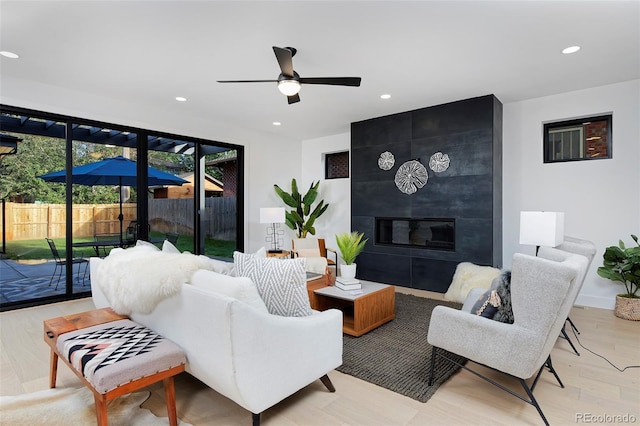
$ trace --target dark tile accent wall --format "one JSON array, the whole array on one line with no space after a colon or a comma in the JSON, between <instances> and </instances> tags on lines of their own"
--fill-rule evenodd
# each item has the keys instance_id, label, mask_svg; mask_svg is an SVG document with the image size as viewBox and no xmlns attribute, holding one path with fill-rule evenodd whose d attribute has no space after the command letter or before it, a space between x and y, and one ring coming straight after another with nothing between
<instances>
[{"instance_id":1,"label":"dark tile accent wall","mask_svg":"<svg viewBox=\"0 0 640 426\"><path fill-rule=\"evenodd\" d=\"M352 229L363 232L369 240L365 249L358 259L358 278L408 287L440 292L446 292L457 264L465 262L501 267L502 257L502 105L494 95L480 97L352 123L351 128L352 184L351 193ZM374 245L375 217L438 218L455 218L455 251ZM393 181L400 164L417 158L428 170L428 183L411 196L400 192ZM431 155L439 151L450 156L450 166L445 172L435 173L428 166ZM387 150L395 156L395 166L386 172L378 167L378 157Z\"/></svg>"}]
</instances>

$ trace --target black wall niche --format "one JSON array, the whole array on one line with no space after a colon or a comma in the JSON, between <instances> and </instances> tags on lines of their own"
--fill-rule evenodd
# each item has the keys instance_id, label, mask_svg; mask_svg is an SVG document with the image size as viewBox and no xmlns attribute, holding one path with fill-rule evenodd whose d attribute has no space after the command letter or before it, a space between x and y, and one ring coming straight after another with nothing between
<instances>
[{"instance_id":1,"label":"black wall niche","mask_svg":"<svg viewBox=\"0 0 640 426\"><path fill-rule=\"evenodd\" d=\"M352 173L351 182L351 194L352 229L365 233L368 241L364 251L358 256L358 278L402 286L446 293L458 263L465 262L501 267L502 255L502 103L493 95L479 97L352 123L351 130ZM455 220L455 247L451 250L375 243L375 220L385 218L446 218ZM398 168L409 160L418 160L427 168L428 182L411 195L400 192L394 181ZM450 164L447 170L436 174L429 166L430 157L438 151L449 156ZM382 170L377 163L380 155L387 151L393 154L396 162L390 170Z\"/></svg>"}]
</instances>

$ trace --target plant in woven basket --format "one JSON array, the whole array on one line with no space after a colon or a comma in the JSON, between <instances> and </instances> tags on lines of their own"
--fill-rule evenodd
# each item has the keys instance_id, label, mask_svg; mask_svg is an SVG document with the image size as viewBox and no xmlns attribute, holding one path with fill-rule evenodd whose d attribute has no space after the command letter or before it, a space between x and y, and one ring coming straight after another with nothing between
<instances>
[{"instance_id":1,"label":"plant in woven basket","mask_svg":"<svg viewBox=\"0 0 640 426\"><path fill-rule=\"evenodd\" d=\"M637 236L632 234L631 237L636 242L636 247L626 247L623 241L620 239L618 246L613 246L607 247L603 256L603 265L597 269L598 276L617 282L623 283L626 290L626 294L620 294L621 297L634 298L640 298L637 293L640 283L640 244Z\"/></svg>"},{"instance_id":2,"label":"plant in woven basket","mask_svg":"<svg viewBox=\"0 0 640 426\"><path fill-rule=\"evenodd\" d=\"M626 247L623 241L619 241L618 246L610 246L605 249L603 266L598 268L597 272L599 276L621 283L625 286L626 293L617 295L614 310L615 315L624 319L637 321L640 320L640 296L637 294L640 282L640 246L637 236L632 234L631 237L636 242L636 247Z\"/></svg>"}]
</instances>

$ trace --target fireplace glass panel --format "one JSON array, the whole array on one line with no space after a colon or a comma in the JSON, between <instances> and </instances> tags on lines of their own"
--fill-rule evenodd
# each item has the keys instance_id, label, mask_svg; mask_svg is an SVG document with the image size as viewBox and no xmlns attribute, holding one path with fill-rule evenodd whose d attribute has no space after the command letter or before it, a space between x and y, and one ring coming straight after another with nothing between
<instances>
[{"instance_id":1,"label":"fireplace glass panel","mask_svg":"<svg viewBox=\"0 0 640 426\"><path fill-rule=\"evenodd\" d=\"M405 246L446 250L455 250L455 219L429 218L376 218L376 228L375 243L380 245Z\"/></svg>"}]
</instances>

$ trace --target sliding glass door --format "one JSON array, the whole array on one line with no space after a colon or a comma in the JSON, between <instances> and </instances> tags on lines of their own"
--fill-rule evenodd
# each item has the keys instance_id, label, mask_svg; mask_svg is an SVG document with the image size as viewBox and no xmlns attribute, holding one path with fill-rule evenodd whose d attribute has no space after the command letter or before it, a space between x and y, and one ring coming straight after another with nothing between
<instances>
[{"instance_id":1,"label":"sliding glass door","mask_svg":"<svg viewBox=\"0 0 640 426\"><path fill-rule=\"evenodd\" d=\"M3 249L0 310L87 296L90 291L90 271L87 260L93 256L105 257L114 247L129 247L141 238L161 247L166 239L180 250L230 259L234 250L242 250L242 222L237 200L242 198L242 147L216 142L178 136L3 106L0 123L2 133L22 140L15 155L0 157L0 195L3 201ZM156 183L150 175L156 171L175 177L179 184L172 180Z\"/></svg>"}]
</instances>

